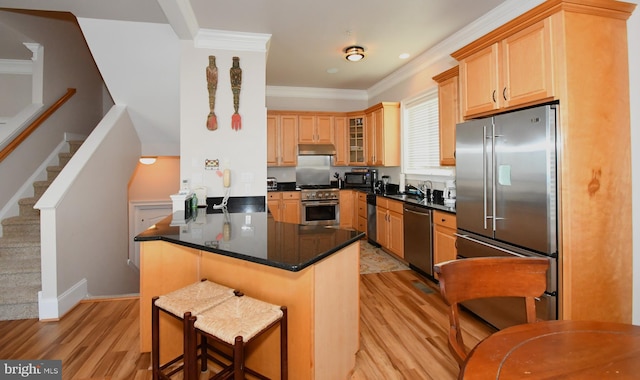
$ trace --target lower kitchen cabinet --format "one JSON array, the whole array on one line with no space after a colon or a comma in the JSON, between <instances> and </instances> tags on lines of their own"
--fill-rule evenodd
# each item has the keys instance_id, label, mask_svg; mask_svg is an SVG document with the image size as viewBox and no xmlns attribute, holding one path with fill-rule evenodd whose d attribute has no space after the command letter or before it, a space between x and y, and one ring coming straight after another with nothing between
<instances>
[{"instance_id":1,"label":"lower kitchen cabinet","mask_svg":"<svg viewBox=\"0 0 640 380\"><path fill-rule=\"evenodd\" d=\"M301 219L301 214L300 193L296 191L289 191L281 192L275 191L277 192L269 192L267 198L267 206L276 221L299 224Z\"/></svg>"},{"instance_id":2,"label":"lower kitchen cabinet","mask_svg":"<svg viewBox=\"0 0 640 380\"><path fill-rule=\"evenodd\" d=\"M391 200L383 197L377 197L376 216L376 239L379 244L388 251L402 258L404 257L404 245L403 202Z\"/></svg>"},{"instance_id":3,"label":"lower kitchen cabinet","mask_svg":"<svg viewBox=\"0 0 640 380\"><path fill-rule=\"evenodd\" d=\"M357 191L357 230L360 232L367 232L367 202L366 198L367 194L361 191Z\"/></svg>"},{"instance_id":4,"label":"lower kitchen cabinet","mask_svg":"<svg viewBox=\"0 0 640 380\"><path fill-rule=\"evenodd\" d=\"M339 200L340 224L340 228L347 229L356 229L357 225L357 218L358 216L356 192L352 190L340 190Z\"/></svg>"},{"instance_id":5,"label":"lower kitchen cabinet","mask_svg":"<svg viewBox=\"0 0 640 380\"><path fill-rule=\"evenodd\" d=\"M457 254L455 233L457 228L456 215L440 211L434 210L433 215L434 234L433 243L433 258L434 264L455 259Z\"/></svg>"}]
</instances>

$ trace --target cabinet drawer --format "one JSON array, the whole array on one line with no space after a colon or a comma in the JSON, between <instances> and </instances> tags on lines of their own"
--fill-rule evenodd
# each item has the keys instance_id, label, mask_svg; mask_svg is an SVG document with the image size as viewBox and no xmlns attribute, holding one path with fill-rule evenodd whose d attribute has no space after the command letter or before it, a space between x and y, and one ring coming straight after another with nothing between
<instances>
[{"instance_id":1,"label":"cabinet drawer","mask_svg":"<svg viewBox=\"0 0 640 380\"><path fill-rule=\"evenodd\" d=\"M366 200L367 194L360 191L357 192L358 196L358 200L361 201L366 202Z\"/></svg>"},{"instance_id":2,"label":"cabinet drawer","mask_svg":"<svg viewBox=\"0 0 640 380\"><path fill-rule=\"evenodd\" d=\"M453 229L457 229L456 216L453 214L434 210L433 215L433 220L434 224L446 227Z\"/></svg>"},{"instance_id":3,"label":"cabinet drawer","mask_svg":"<svg viewBox=\"0 0 640 380\"><path fill-rule=\"evenodd\" d=\"M281 192L268 192L267 195L267 199L270 200L278 200L282 199Z\"/></svg>"},{"instance_id":4,"label":"cabinet drawer","mask_svg":"<svg viewBox=\"0 0 640 380\"><path fill-rule=\"evenodd\" d=\"M367 204L362 202L358 202L358 215L365 218L367 217Z\"/></svg>"},{"instance_id":5,"label":"cabinet drawer","mask_svg":"<svg viewBox=\"0 0 640 380\"><path fill-rule=\"evenodd\" d=\"M282 192L282 198L283 200L294 199L300 199L300 192L294 191L290 192Z\"/></svg>"},{"instance_id":6,"label":"cabinet drawer","mask_svg":"<svg viewBox=\"0 0 640 380\"><path fill-rule=\"evenodd\" d=\"M400 214L403 214L403 202L390 200L387 200L387 208L388 210L396 212Z\"/></svg>"}]
</instances>

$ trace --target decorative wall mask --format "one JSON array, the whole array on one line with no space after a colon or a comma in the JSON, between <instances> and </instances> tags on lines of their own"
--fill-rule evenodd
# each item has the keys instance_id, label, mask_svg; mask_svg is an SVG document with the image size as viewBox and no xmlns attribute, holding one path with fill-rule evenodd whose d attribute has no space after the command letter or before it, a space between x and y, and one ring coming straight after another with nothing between
<instances>
[{"instance_id":1,"label":"decorative wall mask","mask_svg":"<svg viewBox=\"0 0 640 380\"><path fill-rule=\"evenodd\" d=\"M232 129L238 131L241 127L241 117L238 112L239 108L239 99L241 87L242 77L242 71L239 64L239 57L233 57L233 64L230 70L230 74L231 86L233 94L234 110L235 111L232 117Z\"/></svg>"},{"instance_id":2,"label":"decorative wall mask","mask_svg":"<svg viewBox=\"0 0 640 380\"><path fill-rule=\"evenodd\" d=\"M218 79L218 69L216 65L216 56L209 56L209 64L206 69L206 75L209 98L209 105L210 111L207 117L206 125L208 130L216 130L218 126L217 123L217 119L214 111L215 105L215 95L217 87Z\"/></svg>"}]
</instances>

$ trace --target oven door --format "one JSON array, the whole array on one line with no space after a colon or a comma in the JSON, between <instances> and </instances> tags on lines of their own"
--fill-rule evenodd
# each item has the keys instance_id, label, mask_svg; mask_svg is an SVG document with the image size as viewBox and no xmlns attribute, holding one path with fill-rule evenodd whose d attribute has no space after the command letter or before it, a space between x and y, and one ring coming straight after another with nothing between
<instances>
[{"instance_id":1,"label":"oven door","mask_svg":"<svg viewBox=\"0 0 640 380\"><path fill-rule=\"evenodd\" d=\"M328 200L326 201L307 201L301 203L301 223L304 225L339 225L339 202L334 200Z\"/></svg>"}]
</instances>

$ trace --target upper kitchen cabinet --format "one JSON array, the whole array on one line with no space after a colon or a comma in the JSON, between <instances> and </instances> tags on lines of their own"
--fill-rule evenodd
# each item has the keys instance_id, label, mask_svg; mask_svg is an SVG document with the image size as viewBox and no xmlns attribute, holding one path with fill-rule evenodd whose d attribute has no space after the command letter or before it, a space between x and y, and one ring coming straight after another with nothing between
<instances>
[{"instance_id":1,"label":"upper kitchen cabinet","mask_svg":"<svg viewBox=\"0 0 640 380\"><path fill-rule=\"evenodd\" d=\"M314 114L305 114L307 113L298 115L299 128L298 137L298 143L323 144L333 144L334 140L334 115Z\"/></svg>"},{"instance_id":2,"label":"upper kitchen cabinet","mask_svg":"<svg viewBox=\"0 0 640 380\"><path fill-rule=\"evenodd\" d=\"M297 166L297 145L298 119L297 115L285 114L279 114L275 112L267 112L267 166Z\"/></svg>"},{"instance_id":3,"label":"upper kitchen cabinet","mask_svg":"<svg viewBox=\"0 0 640 380\"><path fill-rule=\"evenodd\" d=\"M552 60L551 19L547 18L534 23L527 27L487 46L473 44L456 52L452 56L460 61L460 91L463 116L467 118L491 113L498 110L523 106L553 99L554 93L553 88L554 74Z\"/></svg>"},{"instance_id":4,"label":"upper kitchen cabinet","mask_svg":"<svg viewBox=\"0 0 640 380\"><path fill-rule=\"evenodd\" d=\"M440 140L440 166L455 166L455 147L456 143L455 138L455 134L456 124L461 121L459 98L459 86L458 82L459 67L457 66L432 78L438 83L439 124Z\"/></svg>"},{"instance_id":5,"label":"upper kitchen cabinet","mask_svg":"<svg viewBox=\"0 0 640 380\"><path fill-rule=\"evenodd\" d=\"M365 143L365 127L364 129L365 117L363 114L347 115L348 127L348 164L351 166L357 166L366 165L367 161L365 151L366 148Z\"/></svg>"},{"instance_id":6,"label":"upper kitchen cabinet","mask_svg":"<svg viewBox=\"0 0 640 380\"><path fill-rule=\"evenodd\" d=\"M559 315L561 319L610 321L628 323L632 321L632 254L631 147L627 21L637 4L608 0L548 0L452 54L460 63L460 89L465 118L554 100L558 102L559 111L556 129L559 136L557 154L558 200L559 209L556 221L559 225L558 250ZM601 211L611 209L611 199L616 199L616 211L610 213Z\"/></svg>"},{"instance_id":7,"label":"upper kitchen cabinet","mask_svg":"<svg viewBox=\"0 0 640 380\"><path fill-rule=\"evenodd\" d=\"M336 154L333 158L333 166L345 166L349 165L349 155L348 133L347 118L344 116L334 116L334 145L336 150Z\"/></svg>"},{"instance_id":8,"label":"upper kitchen cabinet","mask_svg":"<svg viewBox=\"0 0 640 380\"><path fill-rule=\"evenodd\" d=\"M367 161L366 165L375 166L400 166L400 104L396 102L383 102L371 107L365 111L365 136L366 146L365 150Z\"/></svg>"}]
</instances>

